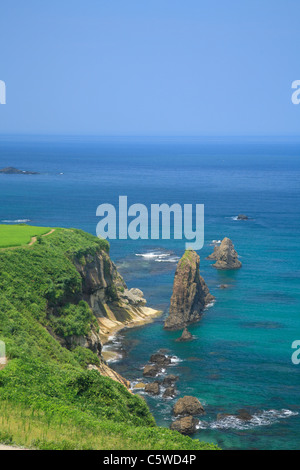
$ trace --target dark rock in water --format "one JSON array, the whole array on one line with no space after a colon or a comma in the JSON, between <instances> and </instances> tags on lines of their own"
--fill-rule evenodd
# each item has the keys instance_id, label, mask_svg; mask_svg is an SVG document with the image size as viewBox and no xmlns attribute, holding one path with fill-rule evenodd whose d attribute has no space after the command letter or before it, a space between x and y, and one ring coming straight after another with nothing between
<instances>
[{"instance_id":1,"label":"dark rock in water","mask_svg":"<svg viewBox=\"0 0 300 470\"><path fill-rule=\"evenodd\" d=\"M179 378L180 377L171 374L163 378L162 385L166 387L171 387Z\"/></svg>"},{"instance_id":2,"label":"dark rock in water","mask_svg":"<svg viewBox=\"0 0 300 470\"><path fill-rule=\"evenodd\" d=\"M242 410L238 410L236 417L241 420L246 421L250 421L252 419L252 415L246 410L244 409L240 409Z\"/></svg>"},{"instance_id":3,"label":"dark rock in water","mask_svg":"<svg viewBox=\"0 0 300 470\"><path fill-rule=\"evenodd\" d=\"M176 395L176 391L175 387L171 387L173 386L166 388L166 389L163 395L163 398L172 398Z\"/></svg>"},{"instance_id":4,"label":"dark rock in water","mask_svg":"<svg viewBox=\"0 0 300 470\"><path fill-rule=\"evenodd\" d=\"M176 420L171 424L170 429L176 431L177 431L184 435L190 435L195 433L197 429L198 428L196 428L199 422L199 420L191 416L187 416Z\"/></svg>"},{"instance_id":5,"label":"dark rock in water","mask_svg":"<svg viewBox=\"0 0 300 470\"><path fill-rule=\"evenodd\" d=\"M205 412L203 407L200 402L196 397L190 396L186 396L184 397L179 399L174 406L173 411L174 415L177 416L181 416L200 415L204 413Z\"/></svg>"},{"instance_id":6,"label":"dark rock in water","mask_svg":"<svg viewBox=\"0 0 300 470\"><path fill-rule=\"evenodd\" d=\"M219 421L228 418L236 418L243 421L249 421L252 419L252 415L246 410L243 409L239 410L238 410L237 414L219 413L217 416L217 420Z\"/></svg>"},{"instance_id":7,"label":"dark rock in water","mask_svg":"<svg viewBox=\"0 0 300 470\"><path fill-rule=\"evenodd\" d=\"M248 216L243 214L239 214L237 217L237 220L249 220L249 217Z\"/></svg>"},{"instance_id":8,"label":"dark rock in water","mask_svg":"<svg viewBox=\"0 0 300 470\"><path fill-rule=\"evenodd\" d=\"M173 287L173 292L170 306L169 315L166 320L164 325L165 329L175 330L183 328L189 324L200 320L203 310L214 298L210 293L208 288L204 280L200 275L199 269L200 261L200 257L195 251L187 250L179 262L176 270Z\"/></svg>"},{"instance_id":9,"label":"dark rock in water","mask_svg":"<svg viewBox=\"0 0 300 470\"><path fill-rule=\"evenodd\" d=\"M146 383L145 389L144 389L146 393L154 395L159 395L160 391L160 383L157 381L155 381L155 382L147 384Z\"/></svg>"},{"instance_id":10,"label":"dark rock in water","mask_svg":"<svg viewBox=\"0 0 300 470\"><path fill-rule=\"evenodd\" d=\"M182 342L191 341L193 339L193 335L189 332L187 328L184 328L183 332L181 336L181 337L176 339L176 342Z\"/></svg>"},{"instance_id":11,"label":"dark rock in water","mask_svg":"<svg viewBox=\"0 0 300 470\"><path fill-rule=\"evenodd\" d=\"M220 284L220 289L226 289L230 287L226 284L222 284L221 286Z\"/></svg>"},{"instance_id":12,"label":"dark rock in water","mask_svg":"<svg viewBox=\"0 0 300 470\"><path fill-rule=\"evenodd\" d=\"M220 421L229 417L231 417L235 415L231 415L226 413L220 413L218 414L217 415L217 421Z\"/></svg>"},{"instance_id":13,"label":"dark rock in water","mask_svg":"<svg viewBox=\"0 0 300 470\"><path fill-rule=\"evenodd\" d=\"M222 241L220 246L216 246L213 253L206 258L209 260L217 260L213 267L220 270L229 270L241 268L242 264L238 259L238 255L231 240L229 238L225 237Z\"/></svg>"},{"instance_id":14,"label":"dark rock in water","mask_svg":"<svg viewBox=\"0 0 300 470\"><path fill-rule=\"evenodd\" d=\"M155 377L161 372L161 368L156 365L146 365L144 368L143 375L146 377Z\"/></svg>"},{"instance_id":15,"label":"dark rock in water","mask_svg":"<svg viewBox=\"0 0 300 470\"><path fill-rule=\"evenodd\" d=\"M7 168L0 169L0 174L15 174L32 175L37 175L41 173L30 171L26 171L17 169L13 167L5 167Z\"/></svg>"},{"instance_id":16,"label":"dark rock in water","mask_svg":"<svg viewBox=\"0 0 300 470\"><path fill-rule=\"evenodd\" d=\"M156 353L151 356L150 361L150 362L160 365L158 366L166 367L171 364L171 358L159 352L160 353Z\"/></svg>"}]
</instances>

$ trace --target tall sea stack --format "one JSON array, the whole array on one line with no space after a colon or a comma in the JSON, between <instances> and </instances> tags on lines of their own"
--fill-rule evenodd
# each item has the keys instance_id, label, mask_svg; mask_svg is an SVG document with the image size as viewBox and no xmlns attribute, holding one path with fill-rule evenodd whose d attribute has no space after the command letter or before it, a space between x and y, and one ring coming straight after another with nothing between
<instances>
[{"instance_id":1,"label":"tall sea stack","mask_svg":"<svg viewBox=\"0 0 300 470\"><path fill-rule=\"evenodd\" d=\"M169 313L164 326L165 329L174 330L182 329L189 324L200 320L203 309L215 298L210 293L208 288L204 280L200 275L199 267L200 265L200 256L194 251L188 249L178 263L175 275Z\"/></svg>"},{"instance_id":2,"label":"tall sea stack","mask_svg":"<svg viewBox=\"0 0 300 470\"><path fill-rule=\"evenodd\" d=\"M215 246L213 253L206 258L209 260L217 260L213 267L220 270L229 270L241 268L242 264L238 258L238 254L234 248L234 246L232 242L229 238L225 237L221 242L220 246Z\"/></svg>"}]
</instances>

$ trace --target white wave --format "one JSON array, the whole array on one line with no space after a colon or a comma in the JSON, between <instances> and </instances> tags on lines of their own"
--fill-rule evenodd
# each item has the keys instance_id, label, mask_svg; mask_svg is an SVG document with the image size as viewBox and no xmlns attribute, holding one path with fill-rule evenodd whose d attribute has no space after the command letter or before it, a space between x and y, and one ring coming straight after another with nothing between
<instances>
[{"instance_id":1,"label":"white wave","mask_svg":"<svg viewBox=\"0 0 300 470\"><path fill-rule=\"evenodd\" d=\"M293 416L296 416L300 413L285 409L281 410L274 410L262 411L261 413L257 413L252 416L251 420L247 421L242 420L235 416L227 416L222 419L211 422L200 421L198 425L197 424L197 429L229 429L244 430L253 428L261 426L268 426L272 425L276 423L281 419L286 419Z\"/></svg>"},{"instance_id":2,"label":"white wave","mask_svg":"<svg viewBox=\"0 0 300 470\"><path fill-rule=\"evenodd\" d=\"M155 258L155 262L163 262L176 263L178 262L180 258L175 256L176 257L172 257L165 259L158 258L156 260Z\"/></svg>"},{"instance_id":3,"label":"white wave","mask_svg":"<svg viewBox=\"0 0 300 470\"><path fill-rule=\"evenodd\" d=\"M170 357L171 361L171 364L177 364L181 362L183 362L183 360L176 356L172 356Z\"/></svg>"},{"instance_id":4,"label":"white wave","mask_svg":"<svg viewBox=\"0 0 300 470\"><path fill-rule=\"evenodd\" d=\"M205 310L214 306L216 302L216 300L212 300L211 302L206 305Z\"/></svg>"},{"instance_id":5,"label":"white wave","mask_svg":"<svg viewBox=\"0 0 300 470\"><path fill-rule=\"evenodd\" d=\"M166 253L161 251L150 251L152 252L142 253L137 253L135 256L141 257L147 260L152 260L158 262L178 262L179 258L170 253Z\"/></svg>"},{"instance_id":6,"label":"white wave","mask_svg":"<svg viewBox=\"0 0 300 470\"><path fill-rule=\"evenodd\" d=\"M215 244L221 244L222 241L220 240L212 240L212 243Z\"/></svg>"},{"instance_id":7,"label":"white wave","mask_svg":"<svg viewBox=\"0 0 300 470\"><path fill-rule=\"evenodd\" d=\"M15 220L3 220L0 222L5 223L25 223L30 222L30 219L17 219Z\"/></svg>"}]
</instances>

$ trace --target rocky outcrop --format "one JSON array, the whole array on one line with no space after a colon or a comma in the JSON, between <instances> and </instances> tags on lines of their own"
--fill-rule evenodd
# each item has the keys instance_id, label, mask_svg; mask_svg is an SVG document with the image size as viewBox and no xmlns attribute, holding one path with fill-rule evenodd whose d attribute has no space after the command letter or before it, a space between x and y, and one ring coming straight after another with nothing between
<instances>
[{"instance_id":1,"label":"rocky outcrop","mask_svg":"<svg viewBox=\"0 0 300 470\"><path fill-rule=\"evenodd\" d=\"M174 385L174 384L179 378L180 377L171 374L169 375L168 375L163 378L162 385L166 387L170 387Z\"/></svg>"},{"instance_id":2,"label":"rocky outcrop","mask_svg":"<svg viewBox=\"0 0 300 470\"><path fill-rule=\"evenodd\" d=\"M159 395L160 391L160 383L157 381L154 382L146 384L145 388L145 392L152 395Z\"/></svg>"},{"instance_id":3,"label":"rocky outcrop","mask_svg":"<svg viewBox=\"0 0 300 470\"><path fill-rule=\"evenodd\" d=\"M175 387L171 386L173 387L167 387L163 394L163 398L172 398L176 395L176 391Z\"/></svg>"},{"instance_id":4,"label":"rocky outcrop","mask_svg":"<svg viewBox=\"0 0 300 470\"><path fill-rule=\"evenodd\" d=\"M189 324L199 320L204 309L214 298L210 293L208 288L204 280L200 275L199 269L200 263L200 256L194 251L188 249L184 254L177 266L174 280L173 289L169 313L164 326L167 329L177 330L183 328Z\"/></svg>"},{"instance_id":5,"label":"rocky outcrop","mask_svg":"<svg viewBox=\"0 0 300 470\"><path fill-rule=\"evenodd\" d=\"M187 416L176 420L171 424L170 429L176 431L177 431L184 435L191 435L195 433L197 429L197 426L199 422L199 420L191 416Z\"/></svg>"},{"instance_id":6,"label":"rocky outcrop","mask_svg":"<svg viewBox=\"0 0 300 470\"><path fill-rule=\"evenodd\" d=\"M157 365L146 365L144 368L143 372L143 376L146 377L155 377L161 372L161 368Z\"/></svg>"},{"instance_id":7,"label":"rocky outcrop","mask_svg":"<svg viewBox=\"0 0 300 470\"><path fill-rule=\"evenodd\" d=\"M105 362L101 361L99 366L94 365L90 365L88 366L88 370L96 370L103 376L108 377L120 383L126 387L129 390L131 385L130 382L118 373L109 367Z\"/></svg>"},{"instance_id":8,"label":"rocky outcrop","mask_svg":"<svg viewBox=\"0 0 300 470\"><path fill-rule=\"evenodd\" d=\"M141 290L133 288L129 290L123 278L118 272L116 267L106 252L103 250L94 254L81 254L75 257L73 261L77 270L80 274L82 279L82 285L83 297L88 303L97 319L100 330L99 333L102 343L106 342L111 334L123 328L146 323L152 320L159 312L146 306L146 301Z\"/></svg>"},{"instance_id":9,"label":"rocky outcrop","mask_svg":"<svg viewBox=\"0 0 300 470\"><path fill-rule=\"evenodd\" d=\"M241 268L242 264L238 259L238 255L231 240L229 238L225 237L219 246L215 246L213 253L206 258L209 260L217 260L213 267L220 270L231 270Z\"/></svg>"},{"instance_id":10,"label":"rocky outcrop","mask_svg":"<svg viewBox=\"0 0 300 470\"><path fill-rule=\"evenodd\" d=\"M244 422L251 421L251 420L253 416L246 410L244 409L240 409L242 410L238 410L237 414L219 413L217 416L217 420L219 421L223 420L227 418L236 418L242 421L246 421Z\"/></svg>"},{"instance_id":11,"label":"rocky outcrop","mask_svg":"<svg viewBox=\"0 0 300 470\"><path fill-rule=\"evenodd\" d=\"M179 399L174 406L173 411L174 415L177 416L189 416L200 415L204 413L204 409L200 402L196 397L190 396L186 396L184 397Z\"/></svg>"},{"instance_id":12,"label":"rocky outcrop","mask_svg":"<svg viewBox=\"0 0 300 470\"><path fill-rule=\"evenodd\" d=\"M156 364L161 367L166 367L170 365L171 363L171 358L159 352L154 354L150 356L150 362Z\"/></svg>"},{"instance_id":13,"label":"rocky outcrop","mask_svg":"<svg viewBox=\"0 0 300 470\"><path fill-rule=\"evenodd\" d=\"M181 337L177 338L176 341L177 342L182 342L191 341L193 339L193 335L189 332L187 328L184 328L183 332L182 333Z\"/></svg>"},{"instance_id":14,"label":"rocky outcrop","mask_svg":"<svg viewBox=\"0 0 300 470\"><path fill-rule=\"evenodd\" d=\"M247 220L250 218L246 215L244 214L240 214L237 216L237 220Z\"/></svg>"},{"instance_id":15,"label":"rocky outcrop","mask_svg":"<svg viewBox=\"0 0 300 470\"><path fill-rule=\"evenodd\" d=\"M5 167L7 168L0 169L0 174L15 174L32 175L36 175L40 174L40 173L32 171L19 170L19 169L12 167Z\"/></svg>"}]
</instances>

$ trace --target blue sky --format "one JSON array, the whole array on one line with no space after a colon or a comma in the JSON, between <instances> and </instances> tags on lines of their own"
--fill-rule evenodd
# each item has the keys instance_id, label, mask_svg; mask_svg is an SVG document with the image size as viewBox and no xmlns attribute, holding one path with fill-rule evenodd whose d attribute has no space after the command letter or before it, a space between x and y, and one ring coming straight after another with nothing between
<instances>
[{"instance_id":1,"label":"blue sky","mask_svg":"<svg viewBox=\"0 0 300 470\"><path fill-rule=\"evenodd\" d=\"M7 105L0 105L0 133L131 135L300 135L300 107L291 103L291 82L300 78L300 0L212 0L208 1L196 0L52 0L48 3L37 0L12 0L1 3L0 29L1 50L0 79L7 83Z\"/></svg>"}]
</instances>

